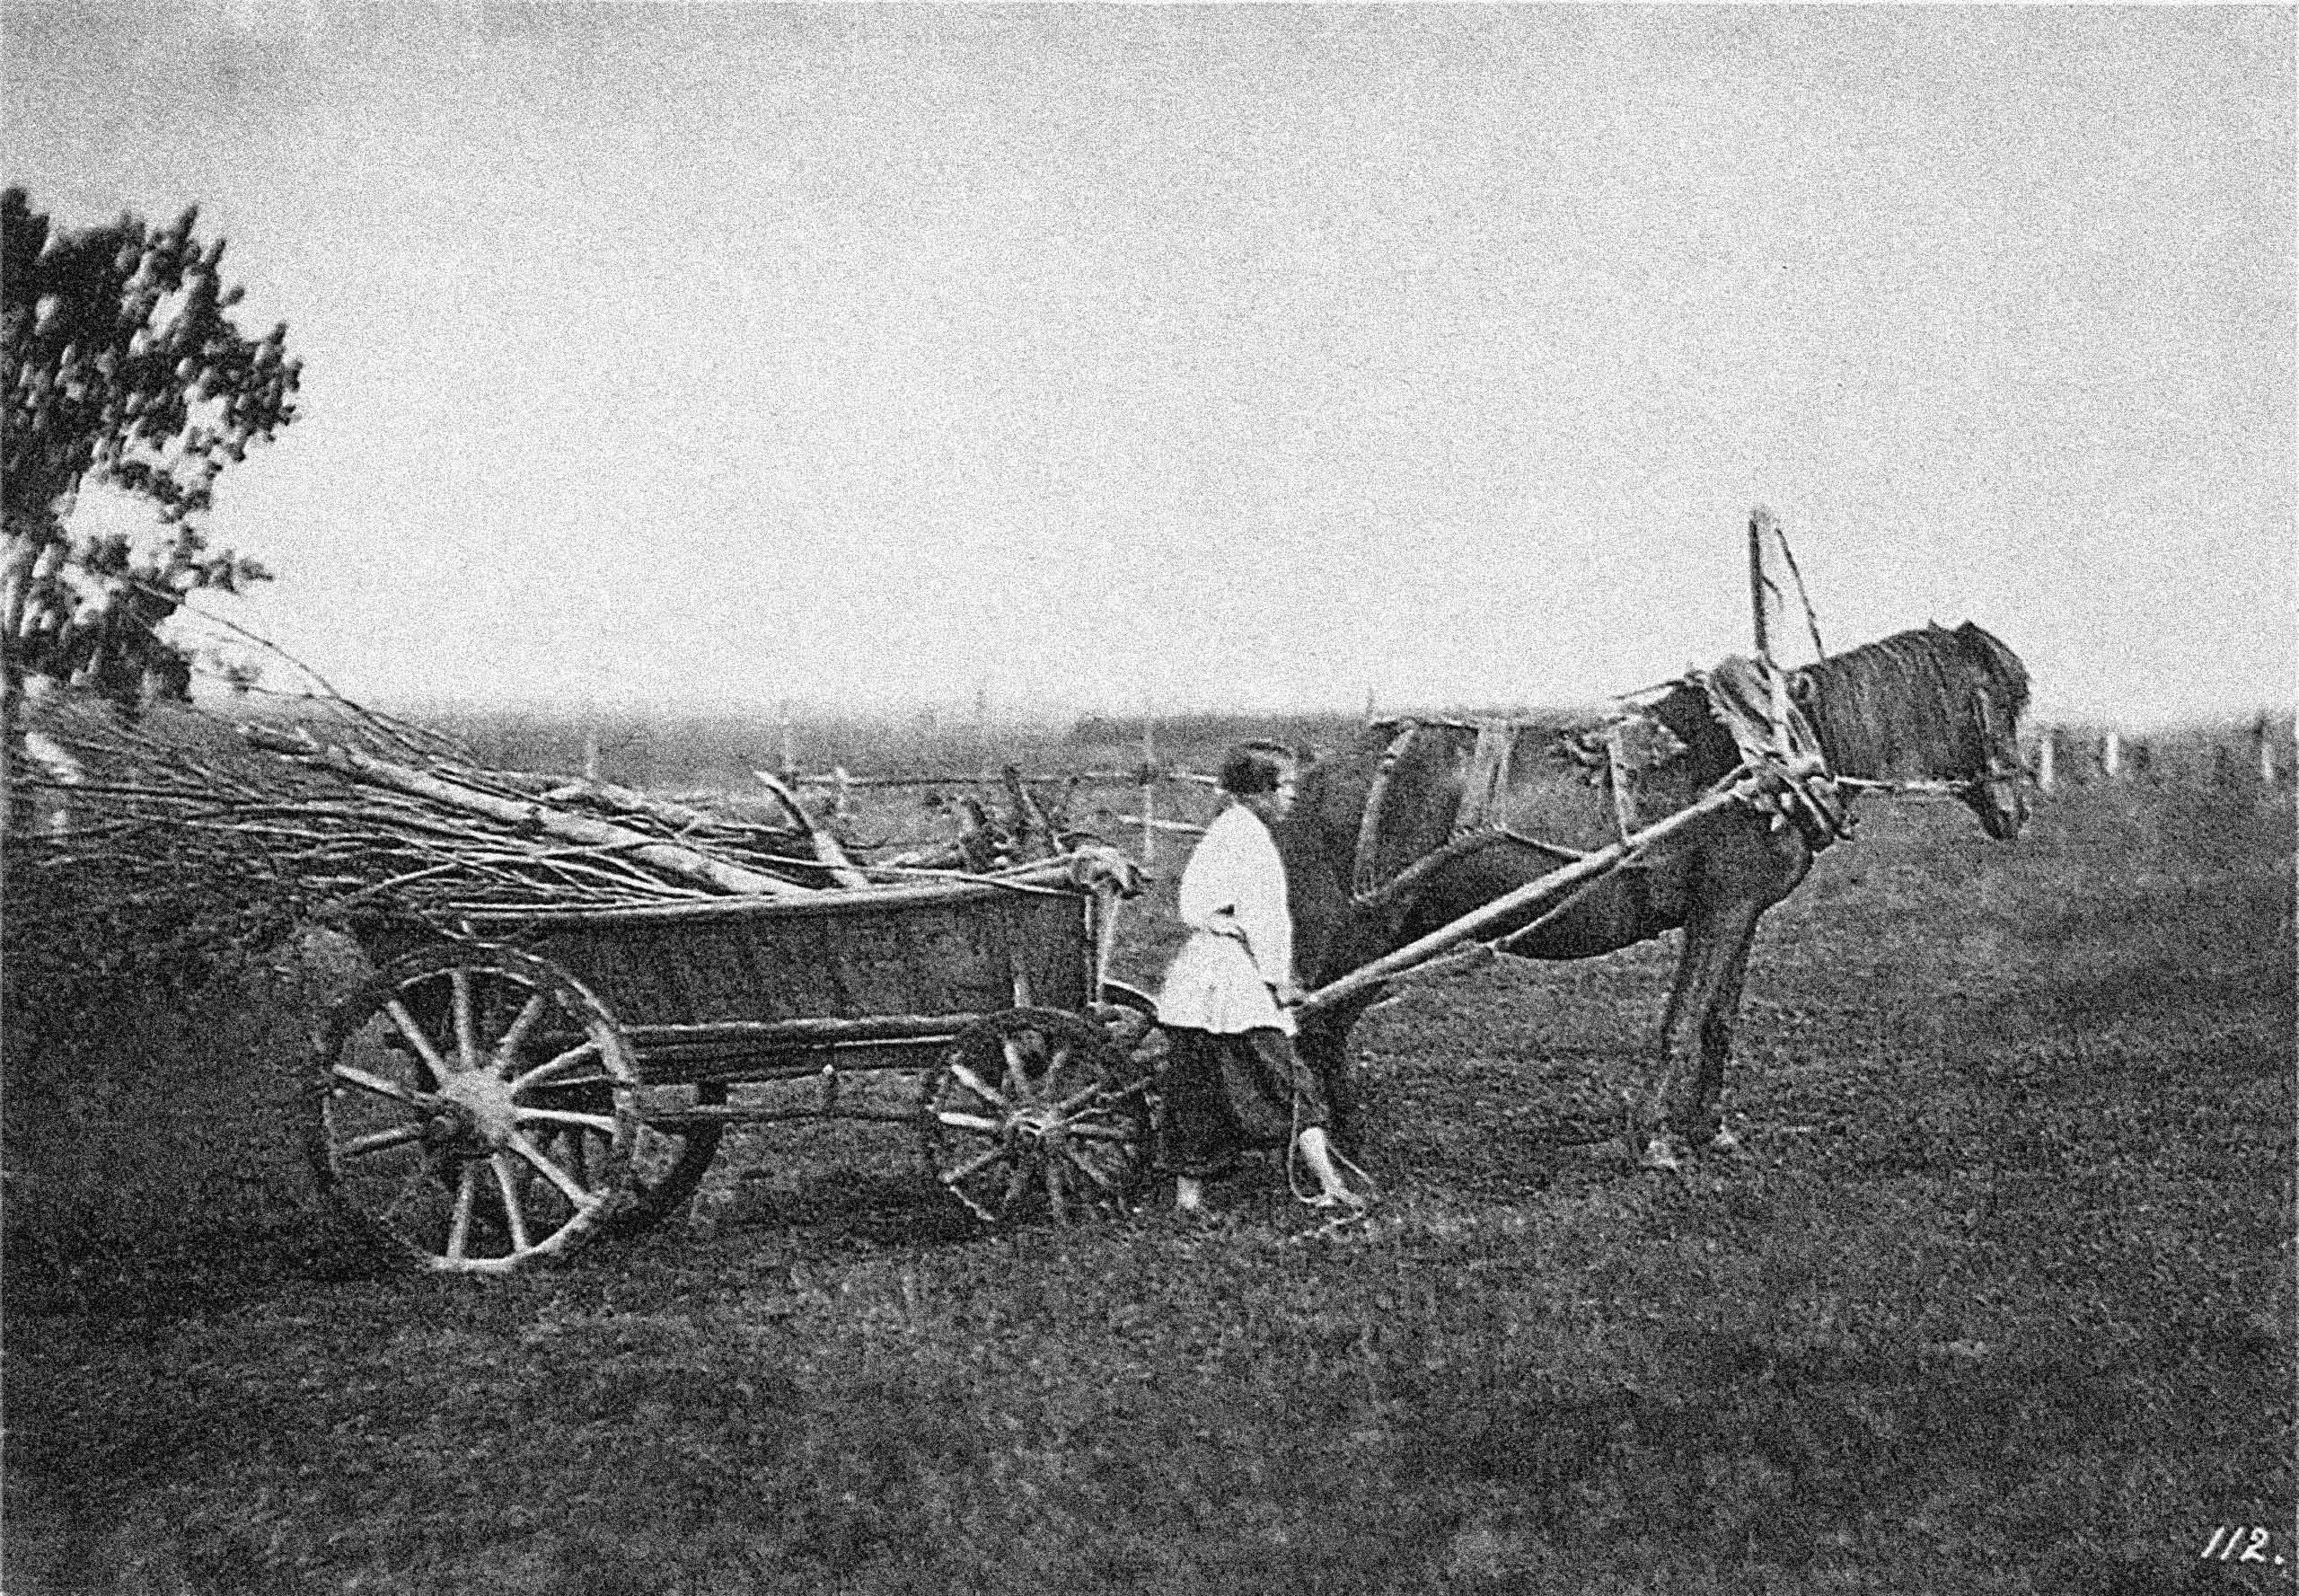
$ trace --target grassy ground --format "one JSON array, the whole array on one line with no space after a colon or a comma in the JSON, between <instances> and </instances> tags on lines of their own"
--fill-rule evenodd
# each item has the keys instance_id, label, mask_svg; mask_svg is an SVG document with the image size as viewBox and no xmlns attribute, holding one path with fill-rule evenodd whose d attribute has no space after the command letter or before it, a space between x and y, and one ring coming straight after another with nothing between
<instances>
[{"instance_id":1,"label":"grassy ground","mask_svg":"<svg viewBox=\"0 0 2299 1596\"><path fill-rule=\"evenodd\" d=\"M1417 992L1360 1029L1387 1204L1363 1232L1312 1239L1267 1165L1224 1188L1219 1225L1186 1228L1158 1213L1085 1230L981 1237L920 1186L899 1139L862 1130L748 1136L725 1154L704 1218L524 1279L480 1284L380 1275L310 1202L288 1149L302 1024L346 967L317 945L259 995L103 1017L37 1058L12 1057L6 1387L7 1591L495 1592L2169 1592L2285 1589L2292 1567L2200 1559L2219 1525L2268 1526L2268 1554L2299 1563L2294 1534L2294 992L2291 816L2245 798L2127 789L2051 802L2017 847L1989 844L1960 809L1872 806L1867 832L1768 921L1751 977L1730 1107L1757 1156L1683 1181L1628 1172L1586 1151L1658 1019L1668 946L1575 966L1494 968ZM1154 975L1159 924L1140 916L1132 974Z\"/></svg>"}]
</instances>

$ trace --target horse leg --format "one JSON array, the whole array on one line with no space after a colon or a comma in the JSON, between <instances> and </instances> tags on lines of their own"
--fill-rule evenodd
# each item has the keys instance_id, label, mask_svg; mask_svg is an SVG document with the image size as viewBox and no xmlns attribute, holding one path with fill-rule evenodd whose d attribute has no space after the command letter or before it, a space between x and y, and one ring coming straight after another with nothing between
<instances>
[{"instance_id":1,"label":"horse leg","mask_svg":"<svg viewBox=\"0 0 2299 1596\"><path fill-rule=\"evenodd\" d=\"M1699 1029L1699 1072L1694 1093L1696 1120L1687 1127L1697 1136L1704 1151L1728 1157L1745 1156L1746 1151L1739 1138L1725 1125L1717 1108L1740 1009L1746 975L1754 939L1755 921L1751 920L1700 1023Z\"/></svg>"},{"instance_id":2,"label":"horse leg","mask_svg":"<svg viewBox=\"0 0 2299 1596\"><path fill-rule=\"evenodd\" d=\"M1715 1104L1722 1084L1748 953L1764 900L1753 898L1700 910L1686 921L1683 944L1664 1015L1660 1044L1641 1074L1631 1096L1629 1133L1632 1151L1646 1167L1680 1169L1687 1141L1705 1141L1716 1132Z\"/></svg>"}]
</instances>

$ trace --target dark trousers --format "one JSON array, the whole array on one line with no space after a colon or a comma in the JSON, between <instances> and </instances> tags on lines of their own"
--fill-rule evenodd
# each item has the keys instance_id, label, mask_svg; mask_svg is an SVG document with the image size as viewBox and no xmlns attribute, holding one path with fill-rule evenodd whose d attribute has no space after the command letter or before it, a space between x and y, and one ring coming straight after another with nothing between
<instances>
[{"instance_id":1,"label":"dark trousers","mask_svg":"<svg viewBox=\"0 0 2299 1596\"><path fill-rule=\"evenodd\" d=\"M1166 1172L1200 1178L1226 1172L1246 1150L1286 1146L1298 1130L1327 1125L1331 1115L1324 1084L1299 1057L1290 1037L1274 1027L1225 1034L1167 1026L1168 1054L1160 1084L1165 1107L1159 1162Z\"/></svg>"}]
</instances>

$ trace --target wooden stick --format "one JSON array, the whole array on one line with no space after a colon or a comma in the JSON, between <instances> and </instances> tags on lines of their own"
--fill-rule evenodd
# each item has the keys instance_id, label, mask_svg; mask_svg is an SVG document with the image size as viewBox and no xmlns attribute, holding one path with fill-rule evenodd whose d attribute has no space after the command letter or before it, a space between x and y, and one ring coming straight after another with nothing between
<instances>
[{"instance_id":1,"label":"wooden stick","mask_svg":"<svg viewBox=\"0 0 2299 1596\"><path fill-rule=\"evenodd\" d=\"M1167 820L1151 816L1140 816L1115 811L1103 810L1096 813L1107 815L1111 819L1128 825L1141 825L1150 832L1160 831L1194 836L1205 834L1206 827L1183 822Z\"/></svg>"},{"instance_id":2,"label":"wooden stick","mask_svg":"<svg viewBox=\"0 0 2299 1596\"><path fill-rule=\"evenodd\" d=\"M1785 759L1792 752L1789 741L1789 721L1786 677L1774 657L1775 611L1784 609L1783 591L1767 571L1766 557L1767 544L1785 542L1772 512L1761 507L1752 511L1748 531L1748 554L1754 622L1754 650L1769 688L1768 716L1774 754Z\"/></svg>"},{"instance_id":3,"label":"wooden stick","mask_svg":"<svg viewBox=\"0 0 2299 1596\"><path fill-rule=\"evenodd\" d=\"M563 806L571 798L585 798L599 806L633 814L643 815L680 830L766 830L746 822L703 810L614 784L587 780L555 782L539 795L542 802ZM490 777L507 778L515 772L487 772Z\"/></svg>"},{"instance_id":4,"label":"wooden stick","mask_svg":"<svg viewBox=\"0 0 2299 1596\"><path fill-rule=\"evenodd\" d=\"M1015 816L1017 842L1026 856L1031 835L1034 831L1044 838L1047 857L1061 852L1058 831L1015 766L1003 767L1002 777Z\"/></svg>"},{"instance_id":5,"label":"wooden stick","mask_svg":"<svg viewBox=\"0 0 2299 1596\"><path fill-rule=\"evenodd\" d=\"M666 874L703 881L725 892L747 895L786 896L805 894L811 889L601 821L555 810L539 803L524 804L496 798L351 749L322 745L307 735L293 738L269 728L243 724L241 733L255 746L315 763L347 777L418 797L447 807L477 814L519 829L541 831L563 839L597 846L612 845Z\"/></svg>"},{"instance_id":6,"label":"wooden stick","mask_svg":"<svg viewBox=\"0 0 2299 1596\"><path fill-rule=\"evenodd\" d=\"M855 865L828 830L816 823L799 804L790 789L778 777L765 771L754 771L753 774L774 794L806 831L817 856L836 882L844 886L866 886L870 879Z\"/></svg>"}]
</instances>

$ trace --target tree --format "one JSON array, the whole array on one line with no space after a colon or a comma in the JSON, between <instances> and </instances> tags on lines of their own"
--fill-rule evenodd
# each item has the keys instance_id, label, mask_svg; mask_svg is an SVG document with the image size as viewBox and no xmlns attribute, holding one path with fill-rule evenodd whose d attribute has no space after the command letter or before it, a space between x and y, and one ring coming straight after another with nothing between
<instances>
[{"instance_id":1,"label":"tree","mask_svg":"<svg viewBox=\"0 0 2299 1596\"><path fill-rule=\"evenodd\" d=\"M210 547L201 524L221 472L295 419L300 363L287 357L284 322L259 339L244 336L230 314L244 292L218 275L225 241L204 243L195 235L196 207L157 230L130 213L110 225L66 234L31 211L23 189L0 193L0 333L4 335L0 493L4 501L6 559L0 568L0 635L10 695L27 675L79 682L131 707L146 692L187 696L191 662L160 630L191 592L208 588L234 592L269 576L257 561ZM107 483L151 502L161 535L148 542L116 535L72 541L65 527L83 485Z\"/></svg>"}]
</instances>

